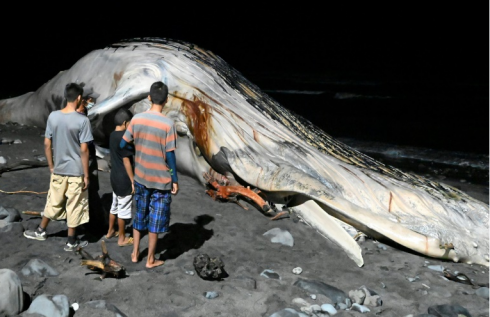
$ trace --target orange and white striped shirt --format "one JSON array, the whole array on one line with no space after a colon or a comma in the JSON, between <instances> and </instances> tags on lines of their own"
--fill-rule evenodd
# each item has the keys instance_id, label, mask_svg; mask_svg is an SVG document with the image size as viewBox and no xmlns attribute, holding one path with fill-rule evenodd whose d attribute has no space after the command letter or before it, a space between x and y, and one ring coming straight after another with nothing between
<instances>
[{"instance_id":1,"label":"orange and white striped shirt","mask_svg":"<svg viewBox=\"0 0 490 317\"><path fill-rule=\"evenodd\" d=\"M168 164L166 162L166 153L176 149L177 134L173 120L156 111L148 111L134 115L122 138L127 142L134 142L135 150L135 171L134 180L148 188L164 190L172 190L172 180Z\"/></svg>"}]
</instances>

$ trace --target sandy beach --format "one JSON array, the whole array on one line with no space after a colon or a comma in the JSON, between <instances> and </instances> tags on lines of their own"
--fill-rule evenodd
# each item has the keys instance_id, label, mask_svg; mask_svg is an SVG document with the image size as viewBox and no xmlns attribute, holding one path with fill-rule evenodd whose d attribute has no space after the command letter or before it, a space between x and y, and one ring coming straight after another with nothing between
<instances>
[{"instance_id":1,"label":"sandy beach","mask_svg":"<svg viewBox=\"0 0 490 317\"><path fill-rule=\"evenodd\" d=\"M0 168L0 206L17 210L21 216L19 221L11 222L0 220L0 269L10 269L18 275L26 296L23 309L17 316L37 316L28 308L40 296L64 295L68 301L71 316L286 316L329 316L334 314L316 307L335 308L337 316L439 316L457 316L458 311L465 316L489 316L488 288L477 286L489 282L488 267L433 259L367 238L359 240L365 264L360 268L333 242L321 236L292 212L275 221L245 202L241 202L248 210L237 204L216 202L207 195L204 187L195 180L183 175L179 176L180 192L172 198L170 232L159 239L156 253L166 262L162 267L145 269L147 236L142 239L142 262L131 263L131 246L119 247L116 239L107 239L99 233L85 230L82 237L91 243L84 249L93 256L101 254L101 241L105 241L110 257L125 268L126 274L119 278L108 276L100 281L99 274L80 264L81 255L63 250L67 231L65 222L53 222L47 227L48 239L44 241L28 240L23 235L24 230L33 229L40 223L40 217L22 212L43 210L49 185L49 171L47 167L30 167L20 165L8 171L4 168L23 160L43 162L43 129L13 124L0 125L0 138L20 140L20 144L0 144L0 154L6 161ZM220 280L205 280L198 275L193 264L195 258L201 254L221 258L226 274ZM108 171L99 170L100 219L107 222L112 193ZM488 203L488 187L446 179L445 183L459 188L476 198ZM368 304L349 306L347 296L354 303L356 291L366 288L375 301ZM457 282L443 277L443 268L454 274L462 273L470 279L469 283ZM290 243L277 243L273 235L279 232L291 237ZM334 296L345 296L340 306ZM301 271L298 275L292 270L299 267ZM35 267L45 268L36 272Z\"/></svg>"}]
</instances>

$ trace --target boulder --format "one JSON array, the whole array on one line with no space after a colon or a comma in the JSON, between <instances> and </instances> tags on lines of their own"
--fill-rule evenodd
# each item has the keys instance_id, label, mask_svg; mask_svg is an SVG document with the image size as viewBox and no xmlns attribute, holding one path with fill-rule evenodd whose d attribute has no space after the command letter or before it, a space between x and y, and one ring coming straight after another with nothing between
<instances>
[{"instance_id":1,"label":"boulder","mask_svg":"<svg viewBox=\"0 0 490 317\"><path fill-rule=\"evenodd\" d=\"M17 274L13 271L9 269L0 269L0 316L11 316L18 315L22 310L24 306L24 295L22 285L20 280Z\"/></svg>"}]
</instances>

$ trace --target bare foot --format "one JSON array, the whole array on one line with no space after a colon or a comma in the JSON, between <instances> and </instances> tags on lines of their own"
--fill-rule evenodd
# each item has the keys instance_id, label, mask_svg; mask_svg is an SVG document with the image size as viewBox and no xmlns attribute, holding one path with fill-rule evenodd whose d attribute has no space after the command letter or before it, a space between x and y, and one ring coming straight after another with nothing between
<instances>
[{"instance_id":1,"label":"bare foot","mask_svg":"<svg viewBox=\"0 0 490 317\"><path fill-rule=\"evenodd\" d=\"M164 263L164 261L158 260L154 260L154 262L152 263L147 262L146 267L148 268L152 268L163 265Z\"/></svg>"},{"instance_id":2,"label":"bare foot","mask_svg":"<svg viewBox=\"0 0 490 317\"><path fill-rule=\"evenodd\" d=\"M131 259L133 263L135 263L139 262L139 253L136 254L134 253L131 254Z\"/></svg>"}]
</instances>

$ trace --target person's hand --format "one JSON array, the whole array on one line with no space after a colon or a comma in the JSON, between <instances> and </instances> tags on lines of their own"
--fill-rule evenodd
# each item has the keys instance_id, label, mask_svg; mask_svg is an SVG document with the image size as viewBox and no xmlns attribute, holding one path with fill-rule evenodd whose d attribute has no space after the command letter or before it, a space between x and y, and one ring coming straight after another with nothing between
<instances>
[{"instance_id":1,"label":"person's hand","mask_svg":"<svg viewBox=\"0 0 490 317\"><path fill-rule=\"evenodd\" d=\"M132 190L131 194L134 194L135 192L134 183L130 184L132 185Z\"/></svg>"},{"instance_id":2,"label":"person's hand","mask_svg":"<svg viewBox=\"0 0 490 317\"><path fill-rule=\"evenodd\" d=\"M178 183L172 183L172 187L171 194L175 195L176 194L177 194L179 188Z\"/></svg>"},{"instance_id":3,"label":"person's hand","mask_svg":"<svg viewBox=\"0 0 490 317\"><path fill-rule=\"evenodd\" d=\"M88 188L89 184L89 176L84 176L84 186L82 190L86 190Z\"/></svg>"},{"instance_id":4,"label":"person's hand","mask_svg":"<svg viewBox=\"0 0 490 317\"><path fill-rule=\"evenodd\" d=\"M50 167L49 169L51 174L55 173L54 172L54 167Z\"/></svg>"}]
</instances>

